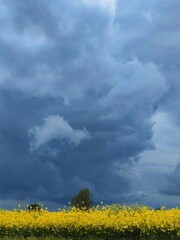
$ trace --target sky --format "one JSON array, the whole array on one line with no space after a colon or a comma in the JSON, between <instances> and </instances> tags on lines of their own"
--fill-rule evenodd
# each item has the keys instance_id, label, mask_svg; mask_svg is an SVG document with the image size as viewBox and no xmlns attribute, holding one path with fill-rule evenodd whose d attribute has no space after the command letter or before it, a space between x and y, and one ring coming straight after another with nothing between
<instances>
[{"instance_id":1,"label":"sky","mask_svg":"<svg viewBox=\"0 0 180 240\"><path fill-rule=\"evenodd\" d=\"M169 207L179 206L180 196L180 79L180 29L179 24L180 4L179 0L146 0L75 0L0 0L0 162L0 208L14 208L18 203L27 204L34 202L42 202L52 209L66 204L83 188L89 188L93 195L94 202L129 204L139 203L154 207L164 206Z\"/></svg>"}]
</instances>

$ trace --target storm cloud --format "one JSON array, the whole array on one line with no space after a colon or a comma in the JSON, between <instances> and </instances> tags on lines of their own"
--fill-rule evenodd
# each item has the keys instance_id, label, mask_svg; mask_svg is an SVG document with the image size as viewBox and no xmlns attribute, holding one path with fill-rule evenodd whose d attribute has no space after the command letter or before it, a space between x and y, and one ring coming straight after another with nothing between
<instances>
[{"instance_id":1,"label":"storm cloud","mask_svg":"<svg viewBox=\"0 0 180 240\"><path fill-rule=\"evenodd\" d=\"M180 169L180 164L179 162L175 169L167 178L167 180L166 184L162 190L161 188L161 192L168 195L175 195L180 196L180 175L179 177Z\"/></svg>"},{"instance_id":2,"label":"storm cloud","mask_svg":"<svg viewBox=\"0 0 180 240\"><path fill-rule=\"evenodd\" d=\"M151 190L146 192L142 185L143 175L137 166L143 152L155 150L156 145L153 141L153 123L152 118L156 112L167 112L174 117L174 125L178 126L179 122L175 120L179 113L177 107L179 103L178 97L178 70L179 58L177 48L178 42L177 38L179 29L176 23L178 15L171 12L179 5L178 1L172 1L168 4L163 1L150 1L146 2L139 0L130 2L107 0L96 1L84 0L43 1L28 0L24 1L14 0L0 1L0 22L1 26L0 35L0 140L0 195L3 200L38 200L56 203L67 203L73 195L83 187L88 187L92 192L96 201L115 202L113 201L140 202L145 201L151 191L161 191L154 184Z\"/></svg>"}]
</instances>

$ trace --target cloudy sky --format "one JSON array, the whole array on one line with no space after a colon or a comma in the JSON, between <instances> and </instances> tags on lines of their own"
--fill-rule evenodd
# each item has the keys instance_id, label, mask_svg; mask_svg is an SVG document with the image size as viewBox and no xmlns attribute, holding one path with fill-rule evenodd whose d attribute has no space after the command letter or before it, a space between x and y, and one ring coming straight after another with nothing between
<instances>
[{"instance_id":1,"label":"cloudy sky","mask_svg":"<svg viewBox=\"0 0 180 240\"><path fill-rule=\"evenodd\" d=\"M7 208L13 207L19 202L26 203L42 201L53 208L65 204L82 188L86 187L90 189L93 194L95 202L111 203L116 202L130 204L136 203L149 205L155 207L163 205L168 206L175 206L179 204L180 196L180 59L180 29L179 25L180 5L179 0L131 0L127 1L119 0L0 0L0 162L0 207Z\"/></svg>"}]
</instances>

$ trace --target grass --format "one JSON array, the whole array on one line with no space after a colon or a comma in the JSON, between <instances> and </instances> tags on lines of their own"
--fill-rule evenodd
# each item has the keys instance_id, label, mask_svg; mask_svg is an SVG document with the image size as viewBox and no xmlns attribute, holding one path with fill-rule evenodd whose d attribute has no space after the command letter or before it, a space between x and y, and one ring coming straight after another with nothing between
<instances>
[{"instance_id":1,"label":"grass","mask_svg":"<svg viewBox=\"0 0 180 240\"><path fill-rule=\"evenodd\" d=\"M4 237L0 238L0 240L78 240L75 238L62 238L48 237L42 238L30 237L26 238L22 237L11 237L13 238L6 236L8 237ZM85 239L82 240L102 240L104 239L94 238L87 238ZM125 239L120 239L123 240L127 240Z\"/></svg>"}]
</instances>

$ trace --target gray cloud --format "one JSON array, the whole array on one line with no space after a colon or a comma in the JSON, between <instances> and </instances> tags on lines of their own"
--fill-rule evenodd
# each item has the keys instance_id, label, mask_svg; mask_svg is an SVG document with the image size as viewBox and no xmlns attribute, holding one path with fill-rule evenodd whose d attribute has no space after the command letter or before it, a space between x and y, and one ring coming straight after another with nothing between
<instances>
[{"instance_id":1,"label":"gray cloud","mask_svg":"<svg viewBox=\"0 0 180 240\"><path fill-rule=\"evenodd\" d=\"M155 149L152 139L152 130L153 124L151 118L156 110L172 111L175 115L175 108L178 104L178 80L171 65L178 69L178 58L176 37L178 30L175 24L177 16L169 13L170 4L162 1L162 5L152 0L147 3L141 0L128 2L120 1L85 1L81 0L77 1L28 1L7 0L6 2L0 1L2 12L0 19L1 26L0 48L1 52L0 61L1 65L0 72L0 110L1 114L0 125L0 139L1 171L0 178L1 186L0 190L1 198L13 200L20 199L24 200L35 199L58 202L67 202L80 188L88 186L95 195L96 200L117 201L122 198L129 202L132 198L142 202L147 194L141 186L142 177L134 166L138 161L143 151ZM171 29L173 34L168 41L168 36ZM174 10L177 0L170 7ZM29 151L29 143L33 151ZM166 100L171 99L172 105Z\"/></svg>"}]
</instances>

